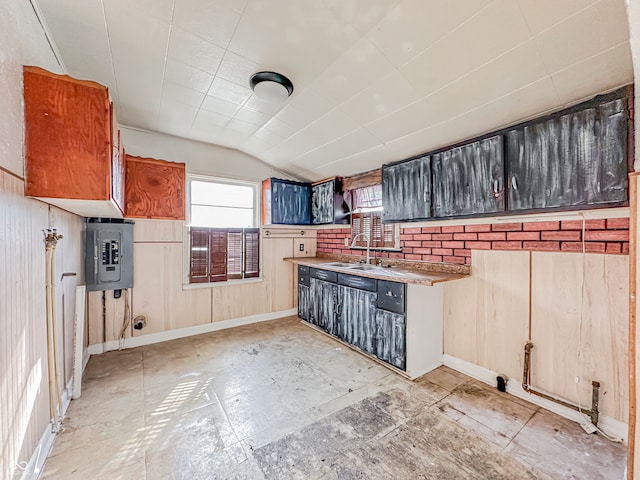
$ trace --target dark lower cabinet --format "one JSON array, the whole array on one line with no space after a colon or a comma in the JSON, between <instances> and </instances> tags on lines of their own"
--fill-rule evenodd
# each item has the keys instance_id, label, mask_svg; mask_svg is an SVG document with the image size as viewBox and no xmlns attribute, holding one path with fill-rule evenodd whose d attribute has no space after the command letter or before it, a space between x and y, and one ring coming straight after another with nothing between
<instances>
[{"instance_id":1,"label":"dark lower cabinet","mask_svg":"<svg viewBox=\"0 0 640 480\"><path fill-rule=\"evenodd\" d=\"M376 310L376 355L379 359L397 367L402 370L406 370L406 315L379 309Z\"/></svg>"},{"instance_id":2,"label":"dark lower cabinet","mask_svg":"<svg viewBox=\"0 0 640 480\"><path fill-rule=\"evenodd\" d=\"M380 280L299 266L298 301L298 316L303 319L366 353L374 356L402 370L406 370L406 284Z\"/></svg>"},{"instance_id":3,"label":"dark lower cabinet","mask_svg":"<svg viewBox=\"0 0 640 480\"><path fill-rule=\"evenodd\" d=\"M376 339L375 341L376 329L375 321L376 309L376 303L377 293L344 286L340 286L339 294L340 298L340 312L339 319L338 338L357 347L363 351L370 354L375 355Z\"/></svg>"},{"instance_id":4,"label":"dark lower cabinet","mask_svg":"<svg viewBox=\"0 0 640 480\"><path fill-rule=\"evenodd\" d=\"M503 140L501 134L438 153L432 156L433 185L433 217L449 217L503 212L505 208Z\"/></svg>"},{"instance_id":5,"label":"dark lower cabinet","mask_svg":"<svg viewBox=\"0 0 640 480\"><path fill-rule=\"evenodd\" d=\"M628 153L627 149L628 121L627 98L619 98L556 116L511 130L506 133L508 184L508 208L511 212L550 208L592 206L611 204L624 204L628 199Z\"/></svg>"},{"instance_id":6,"label":"dark lower cabinet","mask_svg":"<svg viewBox=\"0 0 640 480\"><path fill-rule=\"evenodd\" d=\"M337 316L338 308L338 285L322 280L315 278L311 278L310 283L310 309L311 317L309 321L313 324L333 335L337 336L338 330Z\"/></svg>"},{"instance_id":7,"label":"dark lower cabinet","mask_svg":"<svg viewBox=\"0 0 640 480\"><path fill-rule=\"evenodd\" d=\"M306 321L310 321L310 287L298 283L298 316L302 319Z\"/></svg>"}]
</instances>

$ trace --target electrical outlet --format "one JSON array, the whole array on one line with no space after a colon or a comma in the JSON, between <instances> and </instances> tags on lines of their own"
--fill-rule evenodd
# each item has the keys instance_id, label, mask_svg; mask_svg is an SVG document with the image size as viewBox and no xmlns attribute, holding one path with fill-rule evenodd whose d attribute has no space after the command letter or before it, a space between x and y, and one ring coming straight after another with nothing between
<instances>
[{"instance_id":1,"label":"electrical outlet","mask_svg":"<svg viewBox=\"0 0 640 480\"><path fill-rule=\"evenodd\" d=\"M299 246L299 250L300 252L304 252L305 248L304 247L304 243L300 243Z\"/></svg>"},{"instance_id":2,"label":"electrical outlet","mask_svg":"<svg viewBox=\"0 0 640 480\"><path fill-rule=\"evenodd\" d=\"M348 237L345 237L344 240L344 246L348 247L349 245L349 241Z\"/></svg>"}]
</instances>

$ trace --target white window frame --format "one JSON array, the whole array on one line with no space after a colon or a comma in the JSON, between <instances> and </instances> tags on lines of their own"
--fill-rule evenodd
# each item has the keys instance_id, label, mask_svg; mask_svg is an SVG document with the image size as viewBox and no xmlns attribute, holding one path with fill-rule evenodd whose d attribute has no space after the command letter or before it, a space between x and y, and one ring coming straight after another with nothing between
<instances>
[{"instance_id":1,"label":"white window frame","mask_svg":"<svg viewBox=\"0 0 640 480\"><path fill-rule=\"evenodd\" d=\"M219 282L199 283L190 283L190 239L191 217L191 181L197 181L242 186L248 186L254 188L254 197L253 228L261 228L260 222L261 216L262 185L260 181L255 181L224 177L195 173L187 174L186 183L186 220L183 235L183 290L229 286L229 285L255 283L263 281L263 244L262 233L260 236L260 276L255 278L240 279L236 279Z\"/></svg>"}]
</instances>

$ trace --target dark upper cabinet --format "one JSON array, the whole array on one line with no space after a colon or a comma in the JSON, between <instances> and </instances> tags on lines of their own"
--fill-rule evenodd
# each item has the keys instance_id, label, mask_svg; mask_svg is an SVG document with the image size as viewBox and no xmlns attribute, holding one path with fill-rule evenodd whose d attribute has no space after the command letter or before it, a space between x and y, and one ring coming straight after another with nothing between
<instances>
[{"instance_id":1,"label":"dark upper cabinet","mask_svg":"<svg viewBox=\"0 0 640 480\"><path fill-rule=\"evenodd\" d=\"M503 139L501 135L497 135L432 155L433 187L433 217L447 217L494 213L505 211Z\"/></svg>"},{"instance_id":2,"label":"dark upper cabinet","mask_svg":"<svg viewBox=\"0 0 640 480\"><path fill-rule=\"evenodd\" d=\"M629 118L627 104L629 99L624 94L603 102L592 101L583 106L579 106L566 113L562 113L506 131L508 206L509 211L523 211L540 209L590 206L619 205L628 202L628 138Z\"/></svg>"},{"instance_id":3,"label":"dark upper cabinet","mask_svg":"<svg viewBox=\"0 0 640 480\"><path fill-rule=\"evenodd\" d=\"M382 218L383 222L394 222L426 219L431 217L431 160L429 156L425 156L400 163L382 166L382 201L383 207Z\"/></svg>"},{"instance_id":4,"label":"dark upper cabinet","mask_svg":"<svg viewBox=\"0 0 640 480\"><path fill-rule=\"evenodd\" d=\"M262 194L263 198L262 211L262 224L270 224L310 225L311 221L311 185L307 183L298 182L273 178L263 180L262 187Z\"/></svg>"},{"instance_id":5,"label":"dark upper cabinet","mask_svg":"<svg viewBox=\"0 0 640 480\"><path fill-rule=\"evenodd\" d=\"M312 185L311 190L311 212L312 224L316 225L323 224L349 224L349 218L347 214L348 208L343 198L342 191L342 183L340 179L336 178L328 181Z\"/></svg>"}]
</instances>

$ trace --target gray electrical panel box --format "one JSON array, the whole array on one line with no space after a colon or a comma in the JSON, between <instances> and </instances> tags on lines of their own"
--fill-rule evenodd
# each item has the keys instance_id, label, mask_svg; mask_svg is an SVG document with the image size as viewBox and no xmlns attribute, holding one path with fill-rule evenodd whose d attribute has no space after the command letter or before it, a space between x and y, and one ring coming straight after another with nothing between
<instances>
[{"instance_id":1,"label":"gray electrical panel box","mask_svg":"<svg viewBox=\"0 0 640 480\"><path fill-rule=\"evenodd\" d=\"M88 219L85 225L85 242L86 248L85 271L86 286L88 291L98 291L124 289L131 288L133 284L133 222L125 220L111 219Z\"/></svg>"}]
</instances>

